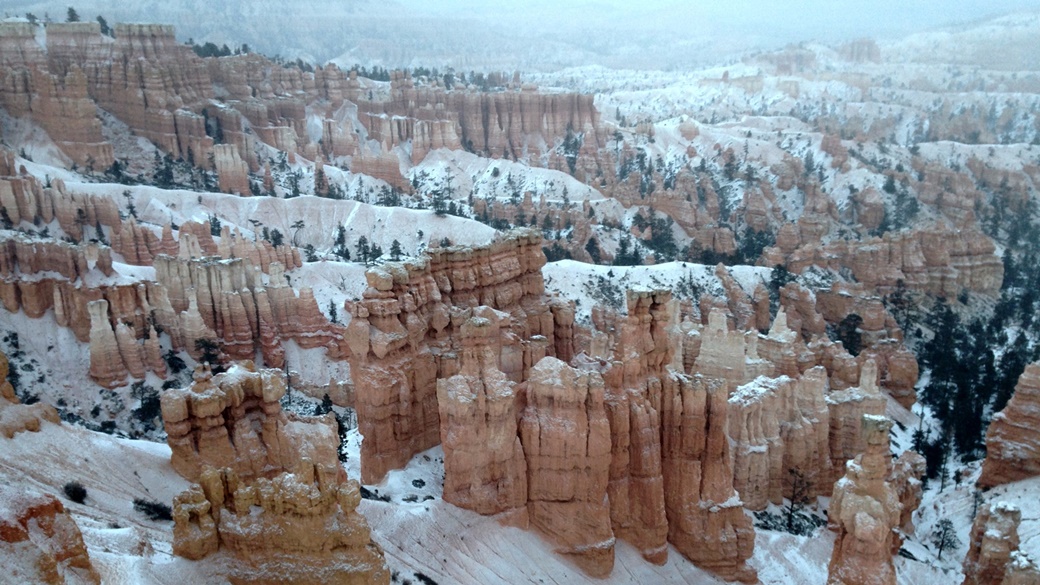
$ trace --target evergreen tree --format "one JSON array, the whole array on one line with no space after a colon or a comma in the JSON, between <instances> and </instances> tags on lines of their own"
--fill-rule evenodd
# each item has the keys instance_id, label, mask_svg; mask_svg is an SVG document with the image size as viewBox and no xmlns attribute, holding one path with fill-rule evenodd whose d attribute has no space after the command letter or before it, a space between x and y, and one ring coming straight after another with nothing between
<instances>
[{"instance_id":1,"label":"evergreen tree","mask_svg":"<svg viewBox=\"0 0 1040 585\"><path fill-rule=\"evenodd\" d=\"M942 560L942 555L945 550L958 547L961 543L957 537L955 529L951 520L947 518L939 520L932 534L931 539L932 544L938 548L937 556L940 561Z\"/></svg>"},{"instance_id":2,"label":"evergreen tree","mask_svg":"<svg viewBox=\"0 0 1040 585\"><path fill-rule=\"evenodd\" d=\"M394 261L399 261L402 255L402 251L400 243L398 240L394 239L391 244L390 252L391 260Z\"/></svg>"},{"instance_id":3,"label":"evergreen tree","mask_svg":"<svg viewBox=\"0 0 1040 585\"><path fill-rule=\"evenodd\" d=\"M633 247L630 238L626 235L621 238L618 251L614 258L613 265L618 266L634 266L643 264L641 255L637 249Z\"/></svg>"},{"instance_id":4,"label":"evergreen tree","mask_svg":"<svg viewBox=\"0 0 1040 585\"><path fill-rule=\"evenodd\" d=\"M305 228L305 224L304 220L300 219L291 224L290 228L294 230L292 240L293 246L299 246L299 239L298 239L300 231Z\"/></svg>"},{"instance_id":5,"label":"evergreen tree","mask_svg":"<svg viewBox=\"0 0 1040 585\"><path fill-rule=\"evenodd\" d=\"M593 262L598 265L601 261L601 251L599 247L598 240L594 237L590 237L584 249L586 250Z\"/></svg>"},{"instance_id":6,"label":"evergreen tree","mask_svg":"<svg viewBox=\"0 0 1040 585\"><path fill-rule=\"evenodd\" d=\"M862 348L862 342L860 330L863 320L857 313L850 313L838 324L837 331L838 340L841 341L847 351L853 356L858 356Z\"/></svg>"},{"instance_id":7,"label":"evergreen tree","mask_svg":"<svg viewBox=\"0 0 1040 585\"><path fill-rule=\"evenodd\" d=\"M215 341L207 338L195 339L195 349L201 353L199 363L208 363L213 374L223 373L226 369L221 365L219 347Z\"/></svg>"},{"instance_id":8,"label":"evergreen tree","mask_svg":"<svg viewBox=\"0 0 1040 585\"><path fill-rule=\"evenodd\" d=\"M337 227L337 233L333 250L333 254L337 256L342 261L349 261L351 257L350 252L346 244L346 229L342 224Z\"/></svg>"},{"instance_id":9,"label":"evergreen tree","mask_svg":"<svg viewBox=\"0 0 1040 585\"><path fill-rule=\"evenodd\" d=\"M785 508L785 521L786 531L793 534L795 527L794 522L797 513L802 510L809 501L809 483L803 472L795 468L792 468L787 471L791 478L792 494Z\"/></svg>"},{"instance_id":10,"label":"evergreen tree","mask_svg":"<svg viewBox=\"0 0 1040 585\"><path fill-rule=\"evenodd\" d=\"M72 23L75 22L80 22L80 17L77 11L70 5L67 10L67 17L66 22Z\"/></svg>"},{"instance_id":11,"label":"evergreen tree","mask_svg":"<svg viewBox=\"0 0 1040 585\"><path fill-rule=\"evenodd\" d=\"M356 257L367 266L370 262L371 250L367 237L361 235L356 245Z\"/></svg>"}]
</instances>

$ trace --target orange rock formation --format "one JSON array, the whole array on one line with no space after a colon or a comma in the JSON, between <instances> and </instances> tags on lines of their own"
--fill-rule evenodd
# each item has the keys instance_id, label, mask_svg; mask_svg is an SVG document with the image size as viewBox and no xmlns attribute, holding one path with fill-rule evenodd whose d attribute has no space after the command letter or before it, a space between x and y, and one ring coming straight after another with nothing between
<instances>
[{"instance_id":1,"label":"orange rock formation","mask_svg":"<svg viewBox=\"0 0 1040 585\"><path fill-rule=\"evenodd\" d=\"M1033 363L1026 367L1007 406L993 417L986 435L986 455L978 482L979 487L987 488L1022 479L1040 474L1040 411L1037 406L1040 402L1040 363Z\"/></svg>"},{"instance_id":2,"label":"orange rock formation","mask_svg":"<svg viewBox=\"0 0 1040 585\"><path fill-rule=\"evenodd\" d=\"M962 585L1017 585L1040 582L1040 570L1030 558L1019 550L1019 539L1018 528L1022 518L1021 510L1014 506L1005 502L1000 502L980 507L973 523L970 535L970 547L963 564L965 577Z\"/></svg>"},{"instance_id":3,"label":"orange rock formation","mask_svg":"<svg viewBox=\"0 0 1040 585\"><path fill-rule=\"evenodd\" d=\"M80 531L75 522L58 499L51 495L30 493L3 485L0 489L0 551L5 556L4 579L14 583L45 583L49 585L58 585L68 583L101 583L100 576L94 568Z\"/></svg>"},{"instance_id":4,"label":"orange rock formation","mask_svg":"<svg viewBox=\"0 0 1040 585\"><path fill-rule=\"evenodd\" d=\"M897 581L892 556L896 528L900 525L901 505L897 490L887 481L890 471L889 432L893 423L883 416L864 415L862 430L867 449L847 464L845 476L836 483L828 512L830 528L838 532L828 570L828 585L894 585Z\"/></svg>"},{"instance_id":5,"label":"orange rock formation","mask_svg":"<svg viewBox=\"0 0 1040 585\"><path fill-rule=\"evenodd\" d=\"M196 561L221 550L230 552L234 561L222 561L232 582L254 585L279 583L301 585L315 583L390 584L390 574L379 546L372 541L367 522L356 510L361 498L358 483L341 479L338 465L327 468L304 459L296 464L294 473L282 472L270 478L243 479L232 470L207 468L189 489L175 497L173 509L174 523L174 553Z\"/></svg>"},{"instance_id":6,"label":"orange rock formation","mask_svg":"<svg viewBox=\"0 0 1040 585\"><path fill-rule=\"evenodd\" d=\"M279 401L286 389L282 372L275 370L258 370L249 362L234 365L225 373L214 376L201 366L195 373L195 381L188 388L164 391L161 396L161 411L171 450L171 463L176 471L189 480L198 480L206 467L229 468L243 478L268 476L293 468L302 457L330 469L340 469L335 447L339 444L335 422L328 416L307 420L312 424L302 425L303 420L282 411Z\"/></svg>"}]
</instances>

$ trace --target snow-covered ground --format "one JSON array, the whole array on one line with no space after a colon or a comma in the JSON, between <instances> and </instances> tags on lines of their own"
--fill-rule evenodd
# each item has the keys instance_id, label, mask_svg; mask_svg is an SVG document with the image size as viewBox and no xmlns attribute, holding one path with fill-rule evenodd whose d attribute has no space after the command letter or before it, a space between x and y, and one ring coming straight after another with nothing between
<instances>
[{"instance_id":1,"label":"snow-covered ground","mask_svg":"<svg viewBox=\"0 0 1040 585\"><path fill-rule=\"evenodd\" d=\"M519 583L671 583L680 584L723 583L691 564L670 546L667 564L659 567L645 562L636 549L621 540L617 542L614 573L606 580L591 579L553 549L552 545L533 530L524 530L453 506L440 499L443 479L443 451L438 447L416 455L404 469L391 471L382 483L366 487L374 497L363 500L360 509L371 525L374 539L384 548L391 569L412 581L419 572L442 584L456 583L508 584ZM87 502L78 505L61 498L80 526L93 561L105 583L176 584L186 582L221 583L219 562L190 562L171 555L172 523L151 521L133 510L132 499L142 498L168 502L188 485L169 465L169 449L164 444L121 439L70 425L47 424L40 433L21 433L11 440L0 438L0 483L60 495L63 483L79 480L88 490ZM926 585L959 581L960 562L966 550L973 498L971 487L977 472L941 492L932 485L916 518L918 537L905 546L919 561L896 557L900 585ZM823 583L833 543L833 534L821 527L811 538L758 529L752 562L763 584ZM985 495L985 501L1007 501L1023 509L1022 549L1035 557L1040 550L1040 509L1035 502L1040 477L996 488ZM952 518L962 545L944 554L943 571L935 567L934 553L921 545L939 518ZM359 477L360 435L354 430L349 433L346 468L350 477Z\"/></svg>"},{"instance_id":2,"label":"snow-covered ground","mask_svg":"<svg viewBox=\"0 0 1040 585\"><path fill-rule=\"evenodd\" d=\"M704 293L719 297L725 297L725 290L715 274L716 267L686 262L673 262L649 266L603 266L567 260L547 264L542 270L547 292L557 294L566 300L575 300L577 317L584 324L589 324L592 307L597 304L612 308L622 313L626 313L625 290L670 290L675 298L687 300L697 298ZM743 266L731 266L726 269L746 293L752 294L758 284L769 282L770 268Z\"/></svg>"}]
</instances>

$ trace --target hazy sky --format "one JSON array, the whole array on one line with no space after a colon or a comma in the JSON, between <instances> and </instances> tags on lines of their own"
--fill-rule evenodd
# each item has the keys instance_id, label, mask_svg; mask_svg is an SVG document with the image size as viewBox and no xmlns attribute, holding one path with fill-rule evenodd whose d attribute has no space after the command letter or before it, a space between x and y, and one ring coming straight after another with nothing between
<instances>
[{"instance_id":1,"label":"hazy sky","mask_svg":"<svg viewBox=\"0 0 1040 585\"><path fill-rule=\"evenodd\" d=\"M505 3L495 0L398 0L417 13L464 16L485 15L496 13L515 15L527 12L538 16L555 13L567 21L620 19L636 17L638 22L655 21L660 26L681 26L706 21L720 26L743 30L767 37L780 32L804 39L820 37L858 35L883 36L896 35L1019 11L1040 10L1040 0L796 0L790 1L768 0L577 0L521 0Z\"/></svg>"},{"instance_id":2,"label":"hazy sky","mask_svg":"<svg viewBox=\"0 0 1040 585\"><path fill-rule=\"evenodd\" d=\"M751 49L769 49L800 41L836 42L868 36L884 39L1018 11L1040 12L1040 0L859 0L690 0L682 2L674 0L391 0L145 0L114 2L107 0L0 0L0 13L20 16L29 11L63 21L68 6L73 5L86 20L102 13L109 21L158 22L176 25L179 38L237 45L245 42L262 52L322 62L337 57L344 62L398 66L448 64L481 68L551 68L592 63L622 67L676 68L711 62Z\"/></svg>"}]
</instances>

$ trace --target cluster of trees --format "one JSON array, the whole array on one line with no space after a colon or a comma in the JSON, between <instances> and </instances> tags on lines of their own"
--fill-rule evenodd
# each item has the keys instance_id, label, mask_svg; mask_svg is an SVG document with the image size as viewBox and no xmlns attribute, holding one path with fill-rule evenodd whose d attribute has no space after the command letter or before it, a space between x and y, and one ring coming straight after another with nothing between
<instances>
[{"instance_id":1,"label":"cluster of trees","mask_svg":"<svg viewBox=\"0 0 1040 585\"><path fill-rule=\"evenodd\" d=\"M678 246L675 240L673 229L674 220L670 217L658 217L651 208L647 218L638 212L633 218L633 225L642 230L650 229L650 236L642 240L644 245L655 252L656 262L665 262L674 260L679 252Z\"/></svg>"},{"instance_id":2,"label":"cluster of trees","mask_svg":"<svg viewBox=\"0 0 1040 585\"><path fill-rule=\"evenodd\" d=\"M639 251L638 246L634 246L629 237L626 235L620 239L618 251L614 258L613 265L618 266L634 266L641 265L643 261L643 257Z\"/></svg>"},{"instance_id":3,"label":"cluster of trees","mask_svg":"<svg viewBox=\"0 0 1040 585\"><path fill-rule=\"evenodd\" d=\"M234 49L229 48L227 44L224 44L219 47L210 41L200 45L189 39L188 43L198 57L226 57L226 56L247 54L251 52L248 44L244 44Z\"/></svg>"}]
</instances>

